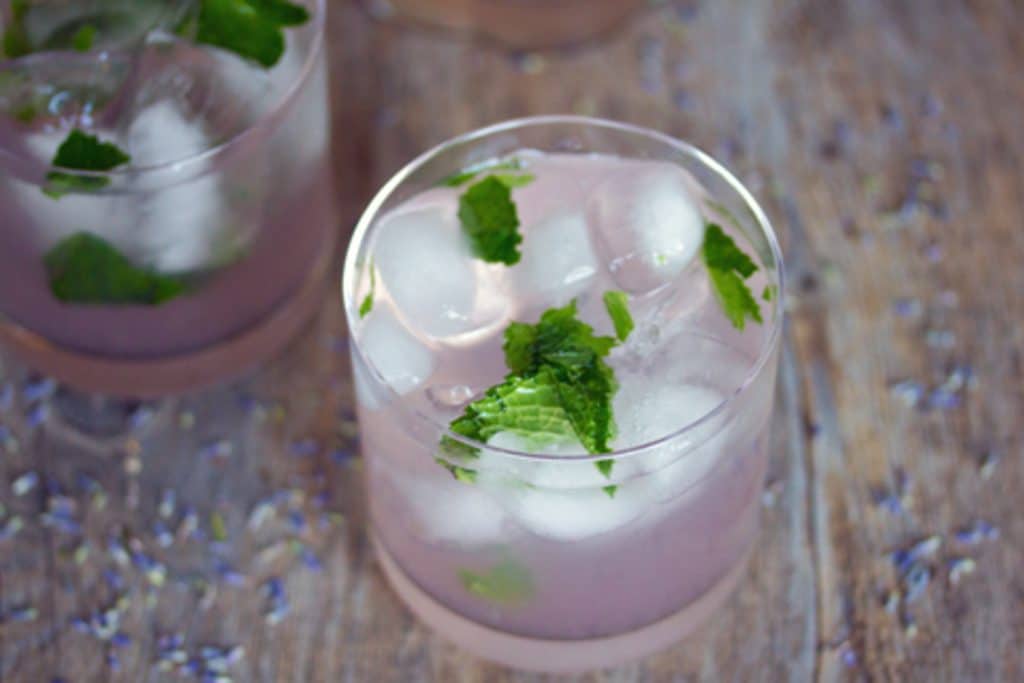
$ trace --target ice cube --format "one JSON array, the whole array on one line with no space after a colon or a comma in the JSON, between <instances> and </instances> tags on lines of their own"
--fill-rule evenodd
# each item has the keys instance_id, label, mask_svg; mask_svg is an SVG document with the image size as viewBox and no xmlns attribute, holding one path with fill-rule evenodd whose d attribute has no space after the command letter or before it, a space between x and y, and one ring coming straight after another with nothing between
<instances>
[{"instance_id":1,"label":"ice cube","mask_svg":"<svg viewBox=\"0 0 1024 683\"><path fill-rule=\"evenodd\" d=\"M674 165L646 163L630 165L612 174L596 187L587 202L586 215L596 236L596 246L619 287L632 294L643 294L673 281L697 255L703 241L704 223L698 203L701 191L695 180L684 170Z\"/></svg>"},{"instance_id":2,"label":"ice cube","mask_svg":"<svg viewBox=\"0 0 1024 683\"><path fill-rule=\"evenodd\" d=\"M641 373L616 372L621 386L612 404L619 431L614 445L618 448L641 446L669 436L705 417L725 400L720 393L705 386L682 383L678 372L668 370L660 379ZM722 457L720 425L706 423L689 432L630 457L631 464L642 472L638 481L656 500L663 501L680 495L701 481Z\"/></svg>"},{"instance_id":3,"label":"ice cube","mask_svg":"<svg viewBox=\"0 0 1024 683\"><path fill-rule=\"evenodd\" d=\"M437 193L430 198L422 197L415 206L404 208L383 218L373 245L373 257L384 287L401 315L413 329L436 338L448 338L469 333L486 333L502 322L507 314L508 305L487 276L488 265L474 260L467 241L463 237L457 217L454 195Z\"/></svg>"},{"instance_id":4,"label":"ice cube","mask_svg":"<svg viewBox=\"0 0 1024 683\"><path fill-rule=\"evenodd\" d=\"M486 452L481 453L479 485L493 495L505 508L516 522L537 535L558 540L578 540L606 533L627 524L641 515L645 508L643 500L630 484L620 485L612 496L604 488L629 476L623 463L616 463L612 480L605 476L592 461L570 462L518 460L495 452ZM527 444L518 436L509 432L501 432L490 439L488 445L521 452L531 452ZM576 439L570 438L562 442L545 446L544 453L551 456L585 455L586 451Z\"/></svg>"},{"instance_id":5,"label":"ice cube","mask_svg":"<svg viewBox=\"0 0 1024 683\"><path fill-rule=\"evenodd\" d=\"M640 517L647 507L645 500L633 492L629 485L623 486L612 496L601 489L560 490L526 486L507 481L489 481L483 480L478 483L487 489L505 507L513 520L536 535L561 541L581 540L601 535L618 529Z\"/></svg>"},{"instance_id":6,"label":"ice cube","mask_svg":"<svg viewBox=\"0 0 1024 683\"><path fill-rule=\"evenodd\" d=\"M436 481L416 479L408 474L394 473L391 478L415 514L417 526L428 541L443 542L453 542L463 545L474 545L505 542L509 537L504 531L506 516L502 508L486 493L478 487L464 484L452 480L440 485Z\"/></svg>"},{"instance_id":7,"label":"ice cube","mask_svg":"<svg viewBox=\"0 0 1024 683\"><path fill-rule=\"evenodd\" d=\"M368 360L390 387L400 395L409 393L424 383L436 368L437 359L426 345L409 333L386 306L375 306L372 312L365 320L357 332L360 346ZM363 376L363 381L372 381Z\"/></svg>"},{"instance_id":8,"label":"ice cube","mask_svg":"<svg viewBox=\"0 0 1024 683\"><path fill-rule=\"evenodd\" d=\"M516 298L522 302L541 304L547 307L564 305L585 290L598 271L598 262L592 246L586 221L581 212L563 211L527 229L522 246L522 260L509 272Z\"/></svg>"},{"instance_id":9,"label":"ice cube","mask_svg":"<svg viewBox=\"0 0 1024 683\"><path fill-rule=\"evenodd\" d=\"M208 269L231 259L235 251L231 244L230 223L226 220L219 177L203 168L189 168L190 179L177 183L169 176L167 185L143 196L135 229L135 251L140 259L158 271L172 273ZM134 118L128 131L128 149L136 166L157 165L200 154L211 146L199 122L188 120L179 105L169 100L161 100L140 111Z\"/></svg>"}]
</instances>

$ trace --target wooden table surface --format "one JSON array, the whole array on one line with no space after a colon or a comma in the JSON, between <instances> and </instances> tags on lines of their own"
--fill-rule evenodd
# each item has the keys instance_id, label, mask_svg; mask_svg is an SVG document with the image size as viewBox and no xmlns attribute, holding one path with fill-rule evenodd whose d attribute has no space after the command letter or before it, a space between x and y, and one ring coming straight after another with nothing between
<instances>
[{"instance_id":1,"label":"wooden table surface","mask_svg":"<svg viewBox=\"0 0 1024 683\"><path fill-rule=\"evenodd\" d=\"M572 111L626 120L689 139L726 161L762 200L782 238L792 284L761 538L747 580L721 613L683 644L643 662L579 678L588 681L972 681L1024 681L1024 515L1024 443L1024 267L1024 125L1024 6L1014 0L707 0L658 3L604 43L562 54L515 54L374 17L348 1L332 0L330 34L337 171L348 225L375 188L412 155L454 134L507 117ZM22 370L9 364L0 388L0 682L147 682L189 680L287 682L526 681L540 679L476 662L419 626L384 584L364 534L345 340L338 303L331 298L316 325L282 358L250 381L176 402L111 454L60 446L46 415L48 385L21 381Z\"/></svg>"}]
</instances>

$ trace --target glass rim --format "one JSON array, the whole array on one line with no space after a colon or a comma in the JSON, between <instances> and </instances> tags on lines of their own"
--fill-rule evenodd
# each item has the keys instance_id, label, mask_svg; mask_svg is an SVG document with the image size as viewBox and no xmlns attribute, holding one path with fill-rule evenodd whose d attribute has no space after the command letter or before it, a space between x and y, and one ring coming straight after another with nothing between
<instances>
[{"instance_id":1,"label":"glass rim","mask_svg":"<svg viewBox=\"0 0 1024 683\"><path fill-rule=\"evenodd\" d=\"M696 419L685 423L668 434L644 443L597 454L568 455L533 453L489 445L454 432L445 424L418 410L406 409L413 417L441 430L443 436L470 447L517 460L540 462L580 463L615 460L653 450L693 432L720 416L746 394L768 366L780 341L784 315L785 271L780 244L769 219L748 189L722 164L695 145L650 128L601 118L577 115L540 115L506 120L449 139L420 154L391 176L374 196L361 215L350 240L343 266L342 283L342 298L349 335L349 346L369 371L375 381L385 388L389 401L401 401L401 397L369 361L352 333L358 325L355 306L359 251L369 234L387 200L415 173L441 154L455 147L481 140L494 135L530 127L564 125L604 129L646 138L665 145L694 159L711 170L739 195L764 235L776 265L777 291L771 302L774 314L769 332L755 361L737 387L714 408Z\"/></svg>"},{"instance_id":2,"label":"glass rim","mask_svg":"<svg viewBox=\"0 0 1024 683\"><path fill-rule=\"evenodd\" d=\"M222 141L205 149L179 158L146 165L128 165L106 171L90 171L46 164L45 169L84 178L102 178L111 179L144 175L178 169L185 166L202 164L227 153L279 118L279 113L295 100L311 75L316 60L324 49L324 36L328 0L311 0L313 15L310 25L314 31L312 44L293 82L289 84L276 103L253 122ZM22 164L29 160L0 145L0 157L5 157L17 164ZM46 53L34 53L23 57L19 61L27 62L45 57ZM83 57L87 55L73 54L74 57Z\"/></svg>"}]
</instances>

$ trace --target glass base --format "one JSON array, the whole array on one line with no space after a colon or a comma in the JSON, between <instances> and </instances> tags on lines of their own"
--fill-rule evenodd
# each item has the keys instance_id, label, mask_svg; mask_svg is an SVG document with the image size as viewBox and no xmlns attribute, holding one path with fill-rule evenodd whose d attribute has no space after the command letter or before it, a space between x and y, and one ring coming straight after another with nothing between
<instances>
[{"instance_id":1,"label":"glass base","mask_svg":"<svg viewBox=\"0 0 1024 683\"><path fill-rule=\"evenodd\" d=\"M438 634L476 656L514 668L543 673L577 673L619 665L661 651L680 641L717 611L732 593L745 573L749 551L736 564L733 569L700 597L678 613L646 627L622 635L578 641L540 640L504 633L469 620L446 607L422 590L404 573L375 536L373 543L379 562L390 585L417 617Z\"/></svg>"}]
</instances>

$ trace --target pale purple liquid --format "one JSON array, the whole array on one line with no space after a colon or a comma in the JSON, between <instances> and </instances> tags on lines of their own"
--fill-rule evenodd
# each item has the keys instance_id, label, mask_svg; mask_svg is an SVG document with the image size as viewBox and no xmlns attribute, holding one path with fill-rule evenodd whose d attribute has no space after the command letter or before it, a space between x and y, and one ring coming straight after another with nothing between
<instances>
[{"instance_id":1,"label":"pale purple liquid","mask_svg":"<svg viewBox=\"0 0 1024 683\"><path fill-rule=\"evenodd\" d=\"M475 396L507 374L500 343L508 320L535 322L542 311L576 297L581 319L607 335L611 329L600 295L643 277L630 272L637 255L627 252L614 259L606 246L596 249L597 269L581 287L525 293L502 266L477 265L508 304L493 322L488 312L483 331L438 336L411 329L435 359L428 377L398 398L388 398L356 355L360 422L374 532L388 554L421 590L454 612L497 630L530 638L568 641L625 634L679 613L721 581L744 558L755 536L764 474L774 370L761 373L741 395L706 420L691 438L680 438L617 463L612 481L620 486L612 503L632 506L620 521L574 529L558 523L551 529L516 506L506 479L490 477L506 457L466 463L481 470L478 484L460 483L434 461L441 431L423 427L413 410L442 425L461 413L461 406L446 400L456 386ZM657 406L662 433L642 430L643 415L616 415L620 424L637 421L646 438L637 442L621 432L616 448L643 445L699 419L739 389L756 361L769 327L750 324L742 334L731 326L708 291L706 274L698 258L658 289L634 296L631 303L638 325L629 345L614 352L610 361L621 381L659 391L668 383L696 396L716 396L705 411L681 404L674 422L675 407ZM612 192L620 175L668 168L668 164L579 155L523 156L536 181L513 191L526 243L552 214L584 210L596 192ZM532 589L527 597L510 601L488 599L470 591L462 577L466 570L480 574L510 560L528 572ZM568 494L599 498L573 499L560 509L572 514L605 504L590 463L579 464L580 484L562 479L551 490L531 479L540 470L515 470L535 483L538 494L567 495L563 488L586 487ZM394 210L398 214L426 206L454 207L461 189L434 188ZM749 252L747 241L705 202L699 187L688 175L686 180L705 217L721 224ZM372 315L387 315L397 302L380 282ZM759 273L750 284L757 294L771 279ZM600 240L590 217L586 218L591 244ZM483 520L488 514L501 518L492 525Z\"/></svg>"},{"instance_id":2,"label":"pale purple liquid","mask_svg":"<svg viewBox=\"0 0 1024 683\"><path fill-rule=\"evenodd\" d=\"M122 360L149 360L189 355L247 333L286 306L334 243L337 224L329 160L325 67L321 56L304 77L301 44L312 37L290 33L290 50L273 72L265 72L228 54L180 41L130 56L137 71L133 79L98 84L96 55L39 54L8 66L14 74L27 74L49 107L27 123L7 118L0 122L0 148L19 162L0 172L0 322L16 325L70 352ZM52 295L43 258L64 236L86 231L104 238L139 266L186 279L189 292L159 306L62 303ZM44 197L41 190L51 152L42 155L30 142L35 139L62 140L73 126L120 145L145 167L161 167L156 173L144 170L134 175L130 166L102 193L69 195L57 201ZM145 151L133 147L132 122L154 110L155 104L181 118L165 136L158 124L147 135ZM221 150L213 149L244 131L245 135ZM128 57L116 55L110 61L128 68ZM68 94L57 107L62 88Z\"/></svg>"}]
</instances>

